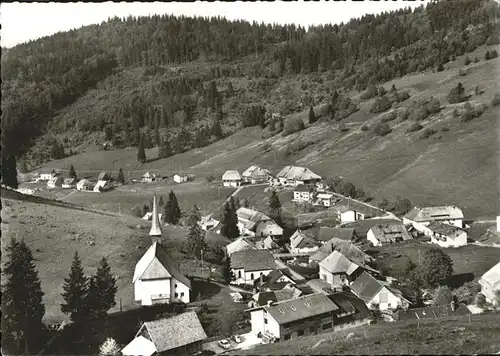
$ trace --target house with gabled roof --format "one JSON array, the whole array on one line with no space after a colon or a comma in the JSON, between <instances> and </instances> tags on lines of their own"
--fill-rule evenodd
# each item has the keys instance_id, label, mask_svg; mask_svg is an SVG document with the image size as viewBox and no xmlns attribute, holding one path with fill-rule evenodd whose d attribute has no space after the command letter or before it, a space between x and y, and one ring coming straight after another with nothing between
<instances>
[{"instance_id":1,"label":"house with gabled roof","mask_svg":"<svg viewBox=\"0 0 500 356\"><path fill-rule=\"evenodd\" d=\"M271 290L280 290L288 286L296 284L291 275L287 269L276 269L267 275L262 275L254 281L254 285L257 289L262 291Z\"/></svg>"},{"instance_id":2,"label":"house with gabled roof","mask_svg":"<svg viewBox=\"0 0 500 356\"><path fill-rule=\"evenodd\" d=\"M369 217L369 215L364 212L361 211L352 207L344 205L336 205L331 208L338 213L338 220L343 224L365 219Z\"/></svg>"},{"instance_id":3,"label":"house with gabled roof","mask_svg":"<svg viewBox=\"0 0 500 356\"><path fill-rule=\"evenodd\" d=\"M101 172L98 176L97 180L100 181L111 181L112 179L112 177L110 173L108 172Z\"/></svg>"},{"instance_id":4,"label":"house with gabled roof","mask_svg":"<svg viewBox=\"0 0 500 356\"><path fill-rule=\"evenodd\" d=\"M63 184L64 180L64 178L60 176L55 176L51 178L50 178L47 183L47 187L50 189L55 188L61 188Z\"/></svg>"},{"instance_id":5,"label":"house with gabled roof","mask_svg":"<svg viewBox=\"0 0 500 356\"><path fill-rule=\"evenodd\" d=\"M94 192L100 192L109 190L112 188L111 184L109 180L98 180L93 189Z\"/></svg>"},{"instance_id":6,"label":"house with gabled roof","mask_svg":"<svg viewBox=\"0 0 500 356\"><path fill-rule=\"evenodd\" d=\"M293 201L300 202L311 202L313 199L315 193L313 185L297 185L293 190Z\"/></svg>"},{"instance_id":7,"label":"house with gabled roof","mask_svg":"<svg viewBox=\"0 0 500 356\"><path fill-rule=\"evenodd\" d=\"M222 178L223 186L226 187L239 187L241 184L242 180L241 176L238 171L234 170L228 170L223 174Z\"/></svg>"},{"instance_id":8,"label":"house with gabled roof","mask_svg":"<svg viewBox=\"0 0 500 356\"><path fill-rule=\"evenodd\" d=\"M322 177L313 172L309 169L305 167L293 166L286 166L276 176L277 180L280 185L289 186L294 186L310 184L314 184L321 181Z\"/></svg>"},{"instance_id":9,"label":"house with gabled roof","mask_svg":"<svg viewBox=\"0 0 500 356\"><path fill-rule=\"evenodd\" d=\"M203 341L208 338L195 311L190 311L168 318L164 318L143 323L135 337L121 352L123 356L135 356L142 355L146 356L157 355L185 355L192 354L201 350Z\"/></svg>"},{"instance_id":10,"label":"house with gabled roof","mask_svg":"<svg viewBox=\"0 0 500 356\"><path fill-rule=\"evenodd\" d=\"M333 238L320 247L314 254L309 257L310 264L316 265L320 262L326 258L334 251L338 251L347 258L355 263L359 265L364 265L369 262L373 260L373 258L365 253L351 242L336 238Z\"/></svg>"},{"instance_id":11,"label":"house with gabled roof","mask_svg":"<svg viewBox=\"0 0 500 356\"><path fill-rule=\"evenodd\" d=\"M266 236L268 237L257 239L255 239L255 246L259 249L276 250L280 249L280 247L275 239L271 236Z\"/></svg>"},{"instance_id":12,"label":"house with gabled roof","mask_svg":"<svg viewBox=\"0 0 500 356\"><path fill-rule=\"evenodd\" d=\"M346 257L337 251L333 251L327 258L319 262L319 272L320 278L333 286L349 285L353 281L364 271L360 266L346 258Z\"/></svg>"},{"instance_id":13,"label":"house with gabled roof","mask_svg":"<svg viewBox=\"0 0 500 356\"><path fill-rule=\"evenodd\" d=\"M323 244L329 241L333 238L341 239L346 241L355 242L358 238L354 228L335 227L323 226L318 226L306 231L306 233L310 234L315 240L322 244Z\"/></svg>"},{"instance_id":14,"label":"house with gabled roof","mask_svg":"<svg viewBox=\"0 0 500 356\"><path fill-rule=\"evenodd\" d=\"M231 269L235 278L234 283L237 284L245 284L253 286L255 280L259 278L262 275L267 275L277 268L274 258L270 251L266 250L250 250L238 251L231 254Z\"/></svg>"},{"instance_id":15,"label":"house with gabled roof","mask_svg":"<svg viewBox=\"0 0 500 356\"><path fill-rule=\"evenodd\" d=\"M279 290L275 290L263 291L257 293L252 296L252 300L248 304L248 308L254 308L267 305L269 301L274 303L292 299L300 297L303 293L301 290L293 286L288 287Z\"/></svg>"},{"instance_id":16,"label":"house with gabled roof","mask_svg":"<svg viewBox=\"0 0 500 356\"><path fill-rule=\"evenodd\" d=\"M265 237L269 236L276 237L282 236L283 230L275 221L265 214L245 207L241 207L236 212L238 220L238 226L241 235L256 236L261 237Z\"/></svg>"},{"instance_id":17,"label":"house with gabled roof","mask_svg":"<svg viewBox=\"0 0 500 356\"><path fill-rule=\"evenodd\" d=\"M390 224L399 224L402 222L396 219L374 218L369 219L360 220L343 225L343 227L348 228L354 228L357 238L362 239L366 239L368 231L375 225Z\"/></svg>"},{"instance_id":18,"label":"house with gabled roof","mask_svg":"<svg viewBox=\"0 0 500 356\"><path fill-rule=\"evenodd\" d=\"M485 297L487 302L494 304L500 304L500 262L484 273L479 280L479 284L481 285L481 292Z\"/></svg>"},{"instance_id":19,"label":"house with gabled roof","mask_svg":"<svg viewBox=\"0 0 500 356\"><path fill-rule=\"evenodd\" d=\"M81 191L85 191L92 190L94 185L92 182L86 179L81 179L77 184L76 186L77 190Z\"/></svg>"},{"instance_id":20,"label":"house with gabled roof","mask_svg":"<svg viewBox=\"0 0 500 356\"><path fill-rule=\"evenodd\" d=\"M403 296L402 292L392 287L388 283L376 279L368 273L364 272L349 286L351 291L365 302L367 306L371 309L378 305L378 308L382 311L390 309L395 309L399 307L407 307L412 303Z\"/></svg>"},{"instance_id":21,"label":"house with gabled roof","mask_svg":"<svg viewBox=\"0 0 500 356\"><path fill-rule=\"evenodd\" d=\"M253 184L264 183L268 182L271 178L272 177L269 171L269 170L262 168L258 166L252 165L242 173L242 180L243 182Z\"/></svg>"},{"instance_id":22,"label":"house with gabled roof","mask_svg":"<svg viewBox=\"0 0 500 356\"><path fill-rule=\"evenodd\" d=\"M367 234L367 239L375 246L380 246L384 245L408 240L412 239L405 226L399 223L400 224L382 224L371 227Z\"/></svg>"},{"instance_id":23,"label":"house with gabled roof","mask_svg":"<svg viewBox=\"0 0 500 356\"><path fill-rule=\"evenodd\" d=\"M442 247L458 247L467 245L468 234L464 229L451 225L439 222L432 222L426 226L421 226L421 231L427 236L431 236L431 242L437 244Z\"/></svg>"},{"instance_id":24,"label":"house with gabled roof","mask_svg":"<svg viewBox=\"0 0 500 356\"><path fill-rule=\"evenodd\" d=\"M234 253L239 251L252 250L256 250L257 248L254 242L248 238L246 237L240 237L235 240L226 246L226 251L229 256L230 256Z\"/></svg>"},{"instance_id":25,"label":"house with gabled roof","mask_svg":"<svg viewBox=\"0 0 500 356\"><path fill-rule=\"evenodd\" d=\"M405 225L410 224L414 226L420 232L423 226L428 226L432 222L439 222L458 227L463 229L463 222L464 216L462 210L455 206L437 206L433 207L415 207L403 217L403 222Z\"/></svg>"},{"instance_id":26,"label":"house with gabled roof","mask_svg":"<svg viewBox=\"0 0 500 356\"><path fill-rule=\"evenodd\" d=\"M49 180L60 175L61 174L54 169L45 169L39 172L38 173L38 177L37 181L42 180Z\"/></svg>"},{"instance_id":27,"label":"house with gabled roof","mask_svg":"<svg viewBox=\"0 0 500 356\"><path fill-rule=\"evenodd\" d=\"M321 205L325 207L329 207L334 205L335 201L336 200L334 195L330 193L324 192L326 193L318 193L315 198L316 200L315 205Z\"/></svg>"},{"instance_id":28,"label":"house with gabled roof","mask_svg":"<svg viewBox=\"0 0 500 356\"><path fill-rule=\"evenodd\" d=\"M290 248L289 249L291 253L313 253L318 250L318 249L321 244L312 238L308 236L300 230L296 230L294 234L290 238L290 245L289 243Z\"/></svg>"},{"instance_id":29,"label":"house with gabled roof","mask_svg":"<svg viewBox=\"0 0 500 356\"><path fill-rule=\"evenodd\" d=\"M77 183L75 178L64 178L62 185L62 188L68 189L75 188Z\"/></svg>"},{"instance_id":30,"label":"house with gabled roof","mask_svg":"<svg viewBox=\"0 0 500 356\"><path fill-rule=\"evenodd\" d=\"M156 176L155 174L150 172L146 172L142 177L141 181L146 183L150 183L156 180Z\"/></svg>"}]
</instances>

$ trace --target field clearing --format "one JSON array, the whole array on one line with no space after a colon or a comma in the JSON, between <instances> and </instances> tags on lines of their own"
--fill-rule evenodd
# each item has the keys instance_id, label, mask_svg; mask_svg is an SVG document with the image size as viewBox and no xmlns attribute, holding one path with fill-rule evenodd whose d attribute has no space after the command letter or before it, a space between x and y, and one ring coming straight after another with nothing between
<instances>
[{"instance_id":1,"label":"field clearing","mask_svg":"<svg viewBox=\"0 0 500 356\"><path fill-rule=\"evenodd\" d=\"M24 239L32 251L42 284L46 313L44 319L48 322L58 322L65 318L60 309L62 285L69 272L73 253L77 249L87 275L95 273L98 262L102 257L106 257L117 280L118 291L116 297L117 305L110 311L118 311L121 300L123 310L134 308L132 279L135 265L151 243L149 234L150 223L129 216L109 215L21 201L2 199L2 238L2 252L5 256L7 245L11 238ZM187 229L167 226L163 228L164 237L166 244L177 246L185 240L188 233ZM178 252L174 257L178 257L181 271L189 275L195 275L200 273L199 263ZM228 243L222 236L208 233L207 240L220 246ZM206 262L206 267L212 266ZM143 227L138 230L137 225Z\"/></svg>"},{"instance_id":2,"label":"field clearing","mask_svg":"<svg viewBox=\"0 0 500 356\"><path fill-rule=\"evenodd\" d=\"M500 261L500 248L485 247L469 244L469 245L457 248L442 248L443 251L451 257L453 263L454 275L460 275L473 274L474 278L478 278L497 263ZM440 246L429 243L419 243L414 241L410 241L406 243L386 245L381 248L372 248L373 251L381 251L377 262L391 273L389 275L395 275L400 271L402 271L408 258L412 260L415 264L419 265L419 258L422 259L426 250Z\"/></svg>"},{"instance_id":3,"label":"field clearing","mask_svg":"<svg viewBox=\"0 0 500 356\"><path fill-rule=\"evenodd\" d=\"M246 351L238 350L237 354L252 355L259 354L264 355L312 355L357 354L361 355L378 354L494 354L499 352L500 348L500 313L473 314L469 325L469 316L440 318L436 320L428 319L417 321L382 323L331 333L299 338L274 344L261 345ZM354 333L355 337L347 341L346 338L349 333Z\"/></svg>"}]
</instances>

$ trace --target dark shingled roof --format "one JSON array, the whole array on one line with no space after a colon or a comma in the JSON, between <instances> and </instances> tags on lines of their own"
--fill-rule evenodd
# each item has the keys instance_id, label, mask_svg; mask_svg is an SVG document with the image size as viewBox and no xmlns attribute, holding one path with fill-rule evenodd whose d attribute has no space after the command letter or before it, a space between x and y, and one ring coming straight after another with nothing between
<instances>
[{"instance_id":1,"label":"dark shingled roof","mask_svg":"<svg viewBox=\"0 0 500 356\"><path fill-rule=\"evenodd\" d=\"M326 313L333 312L339 309L330 299L322 293L316 293L278 303L269 307L267 306L263 308L280 324L283 324L299 320Z\"/></svg>"},{"instance_id":2,"label":"dark shingled roof","mask_svg":"<svg viewBox=\"0 0 500 356\"><path fill-rule=\"evenodd\" d=\"M373 298L384 286L378 281L366 272L363 272L350 286L351 290L360 298L364 300L366 303L370 302Z\"/></svg>"},{"instance_id":3,"label":"dark shingled roof","mask_svg":"<svg viewBox=\"0 0 500 356\"><path fill-rule=\"evenodd\" d=\"M339 292L328 295L328 298L334 302L339 308L338 313L355 313L355 319L362 319L370 317L371 313L367 306L366 306L365 302L352 293L343 291L344 292Z\"/></svg>"},{"instance_id":4,"label":"dark shingled roof","mask_svg":"<svg viewBox=\"0 0 500 356\"><path fill-rule=\"evenodd\" d=\"M367 219L363 220L359 220L345 225L343 227L354 228L356 235L360 238L366 238L368 232L373 226L383 224L400 224L401 222L395 219Z\"/></svg>"},{"instance_id":5,"label":"dark shingled roof","mask_svg":"<svg viewBox=\"0 0 500 356\"><path fill-rule=\"evenodd\" d=\"M277 268L274 258L269 250L247 250L243 251L239 251L235 252L231 255L231 268L236 269L241 268L247 271L272 270Z\"/></svg>"},{"instance_id":6,"label":"dark shingled roof","mask_svg":"<svg viewBox=\"0 0 500 356\"><path fill-rule=\"evenodd\" d=\"M207 338L207 336L195 312L191 311L168 318L156 320L144 323L148 333L158 352L162 352L201 341Z\"/></svg>"}]
</instances>

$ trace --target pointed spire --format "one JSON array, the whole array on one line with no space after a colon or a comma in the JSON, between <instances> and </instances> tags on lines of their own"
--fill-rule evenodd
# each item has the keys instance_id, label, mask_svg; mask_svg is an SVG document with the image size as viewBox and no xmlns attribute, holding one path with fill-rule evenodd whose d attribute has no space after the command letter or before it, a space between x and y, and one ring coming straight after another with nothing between
<instances>
[{"instance_id":1,"label":"pointed spire","mask_svg":"<svg viewBox=\"0 0 500 356\"><path fill-rule=\"evenodd\" d=\"M161 227L159 219L159 217L157 209L156 194L155 196L154 194L153 199L152 224L151 229L148 235L155 237L161 237L162 235Z\"/></svg>"}]
</instances>

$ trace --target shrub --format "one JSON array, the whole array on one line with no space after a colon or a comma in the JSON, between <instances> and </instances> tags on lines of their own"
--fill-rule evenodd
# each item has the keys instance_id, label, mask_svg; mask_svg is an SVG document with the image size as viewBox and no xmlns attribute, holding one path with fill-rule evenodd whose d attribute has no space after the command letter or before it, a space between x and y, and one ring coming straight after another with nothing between
<instances>
[{"instance_id":1,"label":"shrub","mask_svg":"<svg viewBox=\"0 0 500 356\"><path fill-rule=\"evenodd\" d=\"M449 131L449 128L448 127L444 127L440 130L443 132L445 132Z\"/></svg>"},{"instance_id":2,"label":"shrub","mask_svg":"<svg viewBox=\"0 0 500 356\"><path fill-rule=\"evenodd\" d=\"M442 72L444 69L443 65L441 62L437 67L436 71L438 72Z\"/></svg>"},{"instance_id":3,"label":"shrub","mask_svg":"<svg viewBox=\"0 0 500 356\"><path fill-rule=\"evenodd\" d=\"M471 61L467 55L464 60L464 65L466 66L470 64L471 62Z\"/></svg>"},{"instance_id":4,"label":"shrub","mask_svg":"<svg viewBox=\"0 0 500 356\"><path fill-rule=\"evenodd\" d=\"M431 128L426 128L423 132L421 136L419 137L422 139L426 139L435 134L436 132L437 131Z\"/></svg>"},{"instance_id":5,"label":"shrub","mask_svg":"<svg viewBox=\"0 0 500 356\"><path fill-rule=\"evenodd\" d=\"M449 103L451 104L458 103L462 102L466 100L465 93L465 89L464 89L462 84L458 83L456 87L452 88L447 97Z\"/></svg>"},{"instance_id":6,"label":"shrub","mask_svg":"<svg viewBox=\"0 0 500 356\"><path fill-rule=\"evenodd\" d=\"M472 113L474 117L475 118L480 117L484 112L485 108L484 104L478 104L472 109Z\"/></svg>"},{"instance_id":7,"label":"shrub","mask_svg":"<svg viewBox=\"0 0 500 356\"><path fill-rule=\"evenodd\" d=\"M413 122L409 127L407 130L407 133L415 132L420 130L424 127L417 122Z\"/></svg>"},{"instance_id":8,"label":"shrub","mask_svg":"<svg viewBox=\"0 0 500 356\"><path fill-rule=\"evenodd\" d=\"M377 89L375 85L371 84L370 84L364 92L362 93L361 98L363 100L367 100L372 98L376 96L377 94Z\"/></svg>"},{"instance_id":9,"label":"shrub","mask_svg":"<svg viewBox=\"0 0 500 356\"><path fill-rule=\"evenodd\" d=\"M339 122L338 129L341 133L342 132L348 131L348 127L344 124L346 123L341 122L340 124Z\"/></svg>"},{"instance_id":10,"label":"shrub","mask_svg":"<svg viewBox=\"0 0 500 356\"><path fill-rule=\"evenodd\" d=\"M377 98L370 108L370 112L374 113L378 113L386 111L390 109L392 104L392 102L386 97L388 96L384 96L380 98Z\"/></svg>"},{"instance_id":11,"label":"shrub","mask_svg":"<svg viewBox=\"0 0 500 356\"><path fill-rule=\"evenodd\" d=\"M492 106L496 106L500 105L500 93L496 93L493 98L492 101Z\"/></svg>"},{"instance_id":12,"label":"shrub","mask_svg":"<svg viewBox=\"0 0 500 356\"><path fill-rule=\"evenodd\" d=\"M297 119L289 119L285 121L282 136L286 136L293 133L298 132L306 128L303 122L300 118L295 118Z\"/></svg>"},{"instance_id":13,"label":"shrub","mask_svg":"<svg viewBox=\"0 0 500 356\"><path fill-rule=\"evenodd\" d=\"M472 282L467 282L465 283L460 287L456 289L453 293L457 301L457 302L462 303L470 304L474 302L475 297L480 291L480 285L476 282L474 282L470 281Z\"/></svg>"},{"instance_id":14,"label":"shrub","mask_svg":"<svg viewBox=\"0 0 500 356\"><path fill-rule=\"evenodd\" d=\"M141 218L144 216L143 211L143 207L139 204L135 204L137 205L134 205L130 212L132 216L138 217Z\"/></svg>"},{"instance_id":15,"label":"shrub","mask_svg":"<svg viewBox=\"0 0 500 356\"><path fill-rule=\"evenodd\" d=\"M426 103L419 103L412 109L411 118L412 120L417 121L425 120L429 115L430 113L427 107Z\"/></svg>"},{"instance_id":16,"label":"shrub","mask_svg":"<svg viewBox=\"0 0 500 356\"><path fill-rule=\"evenodd\" d=\"M486 305L486 300L485 296L482 293L478 292L476 296L474 302L478 308L484 308Z\"/></svg>"},{"instance_id":17,"label":"shrub","mask_svg":"<svg viewBox=\"0 0 500 356\"><path fill-rule=\"evenodd\" d=\"M374 129L373 129L376 134L380 136L384 136L388 134L392 131L390 127L387 123L377 123L379 124L375 125Z\"/></svg>"},{"instance_id":18,"label":"shrub","mask_svg":"<svg viewBox=\"0 0 500 356\"><path fill-rule=\"evenodd\" d=\"M480 61L478 57L476 56L474 59L474 63L478 63Z\"/></svg>"},{"instance_id":19,"label":"shrub","mask_svg":"<svg viewBox=\"0 0 500 356\"><path fill-rule=\"evenodd\" d=\"M467 74L467 72L462 69L459 69L458 74L458 76L466 76Z\"/></svg>"},{"instance_id":20,"label":"shrub","mask_svg":"<svg viewBox=\"0 0 500 356\"><path fill-rule=\"evenodd\" d=\"M436 98L432 98L428 104L427 103L427 108L430 113L437 113L440 111L441 107L439 100Z\"/></svg>"},{"instance_id":21,"label":"shrub","mask_svg":"<svg viewBox=\"0 0 500 356\"><path fill-rule=\"evenodd\" d=\"M450 290L447 286L441 286L436 289L433 300L433 305L448 305L452 302L453 298L452 292Z\"/></svg>"},{"instance_id":22,"label":"shrub","mask_svg":"<svg viewBox=\"0 0 500 356\"><path fill-rule=\"evenodd\" d=\"M405 91L395 93L395 98L398 102L402 102L410 98L410 94L409 91L405 90Z\"/></svg>"},{"instance_id":23,"label":"shrub","mask_svg":"<svg viewBox=\"0 0 500 356\"><path fill-rule=\"evenodd\" d=\"M205 177L207 178L205 178L208 183L210 183L214 181L215 179L215 178L212 174L208 176Z\"/></svg>"},{"instance_id":24,"label":"shrub","mask_svg":"<svg viewBox=\"0 0 500 356\"><path fill-rule=\"evenodd\" d=\"M395 120L397 118L397 114L396 111L392 111L386 114L382 117L381 122L389 122Z\"/></svg>"},{"instance_id":25,"label":"shrub","mask_svg":"<svg viewBox=\"0 0 500 356\"><path fill-rule=\"evenodd\" d=\"M366 131L365 132L370 130L370 127L369 126L365 124L366 125L362 125L361 128L362 131Z\"/></svg>"},{"instance_id":26,"label":"shrub","mask_svg":"<svg viewBox=\"0 0 500 356\"><path fill-rule=\"evenodd\" d=\"M401 121L405 121L409 118L410 112L409 108L405 107L401 109L400 109L397 114L399 120Z\"/></svg>"},{"instance_id":27,"label":"shrub","mask_svg":"<svg viewBox=\"0 0 500 356\"><path fill-rule=\"evenodd\" d=\"M452 114L453 117L458 117L459 115L459 110L456 108L454 108Z\"/></svg>"},{"instance_id":28,"label":"shrub","mask_svg":"<svg viewBox=\"0 0 500 356\"><path fill-rule=\"evenodd\" d=\"M378 95L381 97L383 97L386 93L387 92L385 88L382 86L381 85L378 89Z\"/></svg>"}]
</instances>

